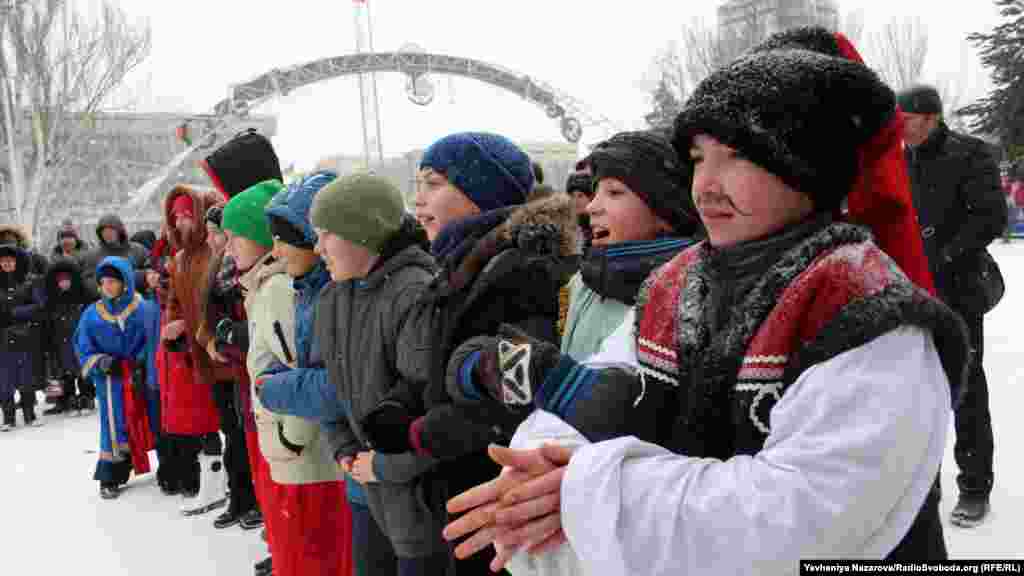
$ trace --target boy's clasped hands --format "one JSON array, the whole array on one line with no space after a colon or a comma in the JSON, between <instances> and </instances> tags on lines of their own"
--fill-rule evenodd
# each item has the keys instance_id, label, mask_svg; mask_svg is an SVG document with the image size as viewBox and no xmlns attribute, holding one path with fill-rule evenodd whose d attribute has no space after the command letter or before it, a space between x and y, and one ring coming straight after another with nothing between
<instances>
[{"instance_id":1,"label":"boy's clasped hands","mask_svg":"<svg viewBox=\"0 0 1024 576\"><path fill-rule=\"evenodd\" d=\"M530 554L540 554L553 549L567 541L561 525L560 507L561 486L573 449L549 444L534 450L518 450L492 445L488 451L491 459L504 467L498 478L467 491L449 500L447 507L450 514L463 514L445 527L443 534L445 539L451 541L463 539L454 550L457 558L465 558L483 549L490 544L494 544L497 554L491 565L492 570L500 570L516 552L526 549Z\"/></svg>"}]
</instances>

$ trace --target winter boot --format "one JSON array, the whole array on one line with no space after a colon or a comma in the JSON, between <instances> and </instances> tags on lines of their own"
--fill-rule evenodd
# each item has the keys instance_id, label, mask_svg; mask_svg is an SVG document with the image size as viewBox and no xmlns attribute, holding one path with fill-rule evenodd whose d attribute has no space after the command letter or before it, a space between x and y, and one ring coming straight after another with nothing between
<instances>
[{"instance_id":1,"label":"winter boot","mask_svg":"<svg viewBox=\"0 0 1024 576\"><path fill-rule=\"evenodd\" d=\"M260 562L257 562L254 566L254 576L270 576L273 574L272 561L272 557L268 557Z\"/></svg>"},{"instance_id":2,"label":"winter boot","mask_svg":"<svg viewBox=\"0 0 1024 576\"><path fill-rule=\"evenodd\" d=\"M102 499L109 500L118 498L120 494L120 488L116 483L108 482L102 482L100 485L100 494Z\"/></svg>"},{"instance_id":3,"label":"winter boot","mask_svg":"<svg viewBox=\"0 0 1024 576\"><path fill-rule=\"evenodd\" d=\"M983 523L989 511L989 497L985 495L962 494L959 497L958 502L951 514L951 520L952 524L959 527L968 528L975 527Z\"/></svg>"},{"instance_id":4,"label":"winter boot","mask_svg":"<svg viewBox=\"0 0 1024 576\"><path fill-rule=\"evenodd\" d=\"M182 514L186 516L193 516L200 515L224 506L227 501L225 494L226 490L226 476L220 456L212 456L201 453L198 457L201 469L200 476L200 488L197 497L187 499L181 508Z\"/></svg>"},{"instance_id":5,"label":"winter boot","mask_svg":"<svg viewBox=\"0 0 1024 576\"><path fill-rule=\"evenodd\" d=\"M240 525L243 530L252 530L264 527L264 518L260 509L258 508L254 508L244 515L240 520Z\"/></svg>"}]
</instances>

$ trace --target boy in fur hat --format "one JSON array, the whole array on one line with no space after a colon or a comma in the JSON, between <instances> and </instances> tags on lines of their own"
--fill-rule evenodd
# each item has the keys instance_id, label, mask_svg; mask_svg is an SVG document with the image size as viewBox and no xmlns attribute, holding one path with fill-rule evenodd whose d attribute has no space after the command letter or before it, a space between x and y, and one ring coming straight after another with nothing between
<instances>
[{"instance_id":1,"label":"boy in fur hat","mask_svg":"<svg viewBox=\"0 0 1024 576\"><path fill-rule=\"evenodd\" d=\"M654 272L641 291L636 312L609 341L618 367L585 366L511 330L481 346L485 369L472 374L480 395L507 406L510 391L529 391L538 410L523 425L584 444L520 451L491 447L492 457L507 468L502 476L448 502L451 513L469 512L445 529L449 540L474 534L456 550L460 557L494 543L501 549L495 568L518 550L540 553L568 539L584 574L794 573L802 560L817 558L882 558L899 561L946 559L936 486L951 408L958 401L967 353L963 321L928 293L921 251L894 250L891 258L872 241L872 231L884 245L910 204L902 157L901 120L892 91L862 62L846 38L813 27L776 35L702 81L676 120L673 143L693 168L692 197L709 237ZM845 198L851 217L871 230L835 220ZM526 359L507 371L501 361L510 348Z\"/></svg>"}]
</instances>

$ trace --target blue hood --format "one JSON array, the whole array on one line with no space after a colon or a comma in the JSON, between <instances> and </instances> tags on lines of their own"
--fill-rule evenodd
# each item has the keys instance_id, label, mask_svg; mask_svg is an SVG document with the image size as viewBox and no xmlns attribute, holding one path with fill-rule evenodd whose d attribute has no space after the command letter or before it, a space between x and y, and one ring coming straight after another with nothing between
<instances>
[{"instance_id":1,"label":"blue hood","mask_svg":"<svg viewBox=\"0 0 1024 576\"><path fill-rule=\"evenodd\" d=\"M325 186L337 178L337 174L332 171L319 171L291 184L285 189L275 195L265 209L266 216L281 217L303 232L305 238L314 246L317 241L317 235L312 226L309 216L310 209L316 193Z\"/></svg>"},{"instance_id":2,"label":"blue hood","mask_svg":"<svg viewBox=\"0 0 1024 576\"><path fill-rule=\"evenodd\" d=\"M115 269L123 279L125 288L124 293L116 299L112 301L100 292L103 299L109 311L114 314L118 313L134 299L135 289L135 277L133 267L129 260L118 256L108 256L102 260L96 269L96 277L99 278L102 270L109 268Z\"/></svg>"}]
</instances>

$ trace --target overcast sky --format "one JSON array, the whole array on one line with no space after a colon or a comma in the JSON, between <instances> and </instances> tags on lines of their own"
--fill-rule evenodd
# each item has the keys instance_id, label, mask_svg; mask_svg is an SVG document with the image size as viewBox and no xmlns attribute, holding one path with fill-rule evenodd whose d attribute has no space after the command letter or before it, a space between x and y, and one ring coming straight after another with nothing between
<instances>
[{"instance_id":1,"label":"overcast sky","mask_svg":"<svg viewBox=\"0 0 1024 576\"><path fill-rule=\"evenodd\" d=\"M486 0L370 0L375 50L392 51L412 42L430 52L469 57L500 65L546 81L626 127L635 126L647 109L651 58L672 39L680 36L680 28L697 15L713 24L716 1L692 2L641 0L614 3L585 0L519 0L514 2ZM204 113L227 94L229 84L246 81L271 69L355 52L353 0L298 0L268 2L244 0L116 0L131 17L149 21L154 36L151 57L132 79L140 110ZM562 141L557 126L533 105L501 89L469 79L436 77L437 97L428 108L408 103L403 91L404 76L384 72L377 77L381 103L382 142L387 156L423 147L446 133L462 130L489 130L523 141ZM278 115L279 129L274 142L283 161L307 169L321 157L340 153L361 154L362 144L358 92L355 76L312 85L257 110ZM987 72L978 65L974 49L969 47L967 75L960 74L962 41L969 32L990 29L999 19L990 0L971 0L969 10L963 2L941 9L934 0L842 0L841 11L863 10L868 32L894 16L917 15L928 25L930 40L925 80L954 77L967 93L977 97L987 88Z\"/></svg>"}]
</instances>

